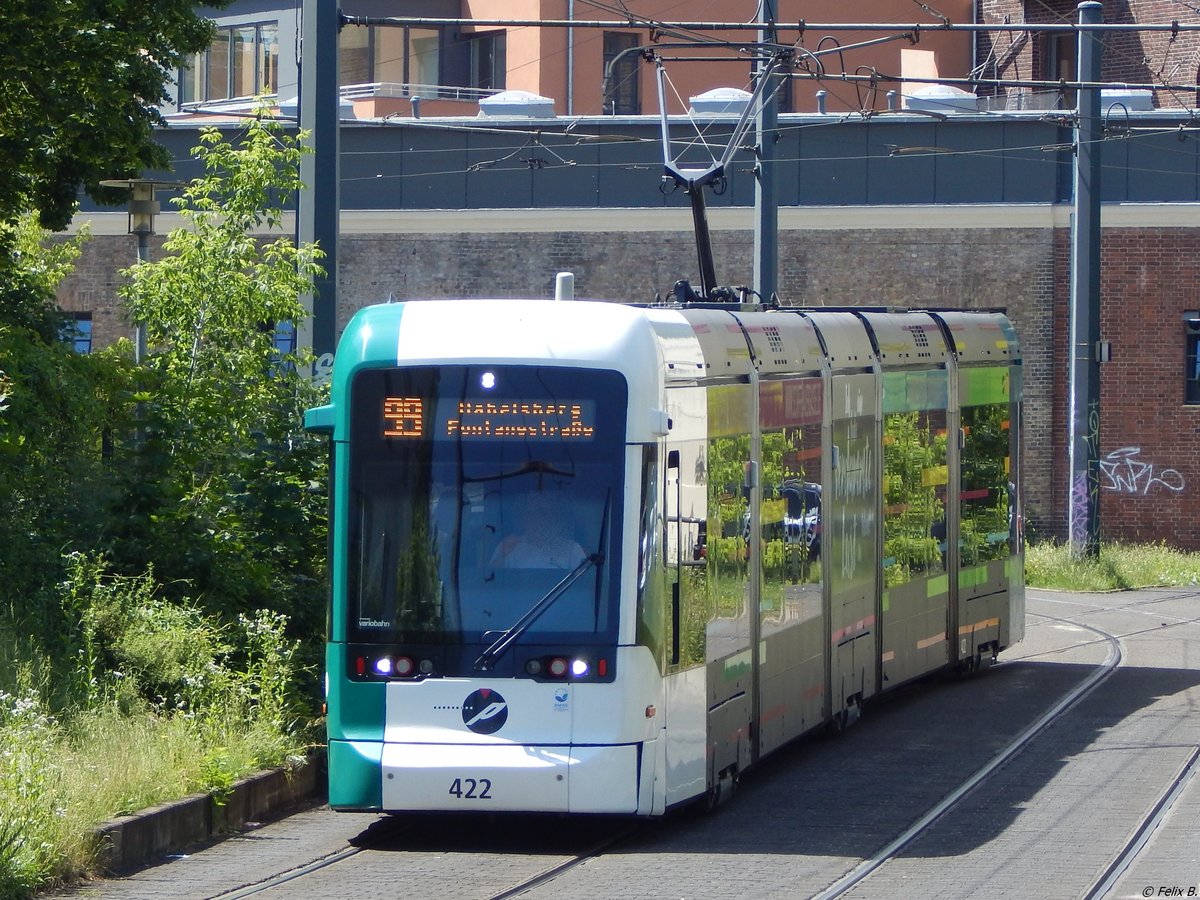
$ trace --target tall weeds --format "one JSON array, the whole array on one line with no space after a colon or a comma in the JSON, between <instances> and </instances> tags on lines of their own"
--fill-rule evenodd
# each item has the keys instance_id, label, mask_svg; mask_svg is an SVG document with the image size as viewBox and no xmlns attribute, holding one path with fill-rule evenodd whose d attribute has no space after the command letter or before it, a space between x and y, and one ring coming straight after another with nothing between
<instances>
[{"instance_id":1,"label":"tall weeds","mask_svg":"<svg viewBox=\"0 0 1200 900\"><path fill-rule=\"evenodd\" d=\"M49 647L27 639L14 654L0 691L0 900L27 897L32 890L88 870L94 863L93 829L105 820L199 791L213 792L219 800L240 776L295 760L303 752L307 721L303 699L296 697L298 643L285 637L286 617L265 610L223 626L190 604L162 600L150 571L135 577L110 575L102 557L73 553L66 561L67 576L56 590L66 626ZM0 637L14 633L11 613L0 616Z\"/></svg>"},{"instance_id":2,"label":"tall weeds","mask_svg":"<svg viewBox=\"0 0 1200 900\"><path fill-rule=\"evenodd\" d=\"M1088 591L1123 590L1168 585L1182 586L1200 585L1200 554L1188 553L1162 544L1136 545L1104 543L1097 557L1074 556L1069 545L1047 542L1029 546L1026 551L1025 567L1027 583L1031 586L1065 590Z\"/></svg>"}]
</instances>

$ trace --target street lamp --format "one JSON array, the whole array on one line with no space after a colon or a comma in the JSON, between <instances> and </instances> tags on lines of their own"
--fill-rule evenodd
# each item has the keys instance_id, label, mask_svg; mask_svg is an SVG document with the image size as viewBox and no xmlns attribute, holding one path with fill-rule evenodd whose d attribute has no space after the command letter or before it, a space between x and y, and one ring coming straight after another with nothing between
<instances>
[{"instance_id":1,"label":"street lamp","mask_svg":"<svg viewBox=\"0 0 1200 900\"><path fill-rule=\"evenodd\" d=\"M149 238L154 232L154 217L161 209L155 197L156 190L185 187L184 183L145 178L101 180L100 186L131 191L128 207L128 232L137 236L137 259L139 263L147 262L149 257ZM147 356L147 342L144 322L135 322L135 362L140 364Z\"/></svg>"}]
</instances>

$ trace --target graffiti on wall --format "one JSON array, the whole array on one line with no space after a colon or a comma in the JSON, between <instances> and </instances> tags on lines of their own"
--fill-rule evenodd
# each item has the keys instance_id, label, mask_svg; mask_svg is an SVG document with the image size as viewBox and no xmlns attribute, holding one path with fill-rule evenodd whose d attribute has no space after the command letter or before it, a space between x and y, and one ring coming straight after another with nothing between
<instances>
[{"instance_id":1,"label":"graffiti on wall","mask_svg":"<svg viewBox=\"0 0 1200 900\"><path fill-rule=\"evenodd\" d=\"M1094 534L1099 500L1099 468L1094 464L1099 451L1099 403L1093 400L1088 407L1087 431L1077 435L1077 445L1082 444L1082 455L1087 464L1077 468L1075 457L1071 459L1072 472L1070 508L1069 513L1069 533L1072 546L1083 547L1089 542L1089 535Z\"/></svg>"},{"instance_id":2,"label":"graffiti on wall","mask_svg":"<svg viewBox=\"0 0 1200 900\"><path fill-rule=\"evenodd\" d=\"M1140 458L1142 447L1126 446L1108 453L1099 463L1103 479L1103 489L1134 495L1147 495L1157 486L1175 493L1181 492L1185 486L1185 480L1179 471L1172 468L1158 467L1153 463Z\"/></svg>"}]
</instances>

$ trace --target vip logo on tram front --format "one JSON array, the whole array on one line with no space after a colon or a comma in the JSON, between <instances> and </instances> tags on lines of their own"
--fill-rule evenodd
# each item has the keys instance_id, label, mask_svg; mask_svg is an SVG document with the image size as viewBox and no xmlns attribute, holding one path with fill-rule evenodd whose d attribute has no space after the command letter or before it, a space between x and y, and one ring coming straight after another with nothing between
<instances>
[{"instance_id":1,"label":"vip logo on tram front","mask_svg":"<svg viewBox=\"0 0 1200 900\"><path fill-rule=\"evenodd\" d=\"M485 688L474 692L465 699L462 706L462 718L467 728L478 734L494 734L506 723L508 712L508 704L498 692Z\"/></svg>"}]
</instances>

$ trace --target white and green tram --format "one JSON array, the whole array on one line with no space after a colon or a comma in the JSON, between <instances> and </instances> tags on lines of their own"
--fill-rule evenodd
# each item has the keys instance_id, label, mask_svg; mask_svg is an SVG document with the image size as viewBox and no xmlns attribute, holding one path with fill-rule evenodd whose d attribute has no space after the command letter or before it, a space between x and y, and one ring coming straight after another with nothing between
<instances>
[{"instance_id":1,"label":"white and green tram","mask_svg":"<svg viewBox=\"0 0 1200 900\"><path fill-rule=\"evenodd\" d=\"M941 669L979 667L1022 637L1024 613L1019 456L1022 362L1015 330L1001 312L787 309L711 306L642 307L582 301L454 300L393 303L360 310L340 338L330 405L308 411L307 427L331 436L331 613L327 650L329 802L339 810L535 811L655 816L689 800L719 798L760 758L815 728L848 724L871 697Z\"/></svg>"}]
</instances>

